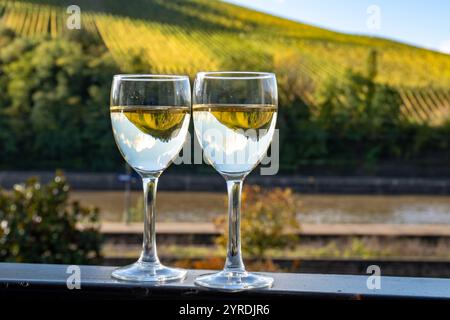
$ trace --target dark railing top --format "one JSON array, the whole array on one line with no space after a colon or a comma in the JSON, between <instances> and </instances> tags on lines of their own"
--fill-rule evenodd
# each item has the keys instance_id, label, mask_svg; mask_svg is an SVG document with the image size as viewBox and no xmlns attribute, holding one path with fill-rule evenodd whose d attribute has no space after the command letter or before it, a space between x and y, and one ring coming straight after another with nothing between
<instances>
[{"instance_id":1,"label":"dark railing top","mask_svg":"<svg viewBox=\"0 0 450 320\"><path fill-rule=\"evenodd\" d=\"M275 285L271 289L234 293L227 293L205 290L194 285L193 281L195 277L209 271L201 270L191 270L183 283L172 283L156 285L147 283L135 283L123 282L112 279L110 275L114 267L96 266L80 266L80 289L69 289L67 285L68 278L75 273L72 269L68 269L68 265L30 264L0 263L0 296L52 298L52 297L65 298L90 298L153 299L163 298L172 299L234 299L249 298L262 299L307 298L314 297L336 299L367 299L390 298L423 299L450 299L450 279L397 277L381 276L381 289L368 289L367 284L368 275L332 275L316 274L270 273L275 279Z\"/></svg>"}]
</instances>

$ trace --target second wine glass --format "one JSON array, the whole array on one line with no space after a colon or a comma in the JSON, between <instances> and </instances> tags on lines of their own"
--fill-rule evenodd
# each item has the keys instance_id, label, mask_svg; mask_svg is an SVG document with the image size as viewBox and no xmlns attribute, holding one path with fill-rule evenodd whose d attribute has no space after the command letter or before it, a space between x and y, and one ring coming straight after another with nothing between
<instances>
[{"instance_id":1,"label":"second wine glass","mask_svg":"<svg viewBox=\"0 0 450 320\"><path fill-rule=\"evenodd\" d=\"M142 177L144 196L144 221L143 248L139 260L134 264L117 269L112 273L112 277L123 280L158 282L173 281L183 279L186 275L186 271L180 269L167 267L161 264L157 256L155 226L155 204L156 190L159 176L171 163L180 151L186 139L190 119L191 97L189 80L187 76L153 75L116 75L113 80L111 92L111 102L110 111L113 133L118 147L122 155L129 165Z\"/></svg>"},{"instance_id":2,"label":"second wine glass","mask_svg":"<svg viewBox=\"0 0 450 320\"><path fill-rule=\"evenodd\" d=\"M229 200L228 225L228 250L224 269L217 273L200 276L195 281L196 285L227 291L238 291L250 289L270 287L274 280L270 277L246 271L241 255L240 224L241 190L244 178L258 165L270 145L274 133L277 114L277 87L275 75L271 73L245 72L198 73L195 81L193 99L193 118L196 135L206 159L226 180Z\"/></svg>"}]
</instances>

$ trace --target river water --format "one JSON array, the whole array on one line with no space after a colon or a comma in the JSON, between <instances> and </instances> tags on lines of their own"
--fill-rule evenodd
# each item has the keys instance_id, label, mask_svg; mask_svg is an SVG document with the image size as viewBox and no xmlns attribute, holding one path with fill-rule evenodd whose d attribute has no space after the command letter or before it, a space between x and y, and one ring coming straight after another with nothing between
<instances>
[{"instance_id":1,"label":"river water","mask_svg":"<svg viewBox=\"0 0 450 320\"><path fill-rule=\"evenodd\" d=\"M370 195L366 196L356 195L300 195L299 200L298 217L301 223L377 223L400 224L446 224L450 225L450 196L388 196ZM225 195L220 193L196 192L158 192L157 203L157 220L169 222L177 221L184 222L210 222L215 217L222 214L226 211L226 202ZM80 200L82 204L96 206L100 208L102 214L101 218L110 221L119 221L123 218L124 206L124 192L118 191L89 191L85 192L76 191L72 193L72 199ZM141 193L133 191L130 198L130 202L133 207L140 199Z\"/></svg>"}]
</instances>

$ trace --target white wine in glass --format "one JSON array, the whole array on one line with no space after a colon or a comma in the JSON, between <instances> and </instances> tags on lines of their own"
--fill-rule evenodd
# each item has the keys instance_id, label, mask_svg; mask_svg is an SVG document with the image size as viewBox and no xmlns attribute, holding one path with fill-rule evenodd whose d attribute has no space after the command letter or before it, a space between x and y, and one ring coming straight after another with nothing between
<instances>
[{"instance_id":1,"label":"white wine in glass","mask_svg":"<svg viewBox=\"0 0 450 320\"><path fill-rule=\"evenodd\" d=\"M261 160L270 145L275 127L277 115L277 107L274 105L206 105L198 104L193 106L194 120L197 136L208 160L220 173L233 175L250 172Z\"/></svg>"},{"instance_id":2,"label":"white wine in glass","mask_svg":"<svg viewBox=\"0 0 450 320\"><path fill-rule=\"evenodd\" d=\"M196 136L203 150L205 159L226 179L229 200L228 225L228 241L227 256L224 269L216 273L203 275L196 278L195 283L200 286L227 291L238 291L270 287L273 283L273 278L257 273L250 273L246 271L241 255L240 224L241 190L244 178L258 165L265 154L273 138L277 115L277 87L275 75L271 73L247 72L205 72L197 74L194 86L193 105L193 117Z\"/></svg>"},{"instance_id":3,"label":"white wine in glass","mask_svg":"<svg viewBox=\"0 0 450 320\"><path fill-rule=\"evenodd\" d=\"M130 166L137 170L156 172L164 169L178 153L185 140L189 125L190 117L190 108L186 107L170 106L112 106L110 110L113 132L120 150L124 158Z\"/></svg>"},{"instance_id":4,"label":"white wine in glass","mask_svg":"<svg viewBox=\"0 0 450 320\"><path fill-rule=\"evenodd\" d=\"M186 271L181 269L167 267L161 264L157 256L155 230L155 206L156 190L159 176L171 163L180 151L186 139L190 119L191 99L189 79L185 76L145 75L116 75L112 83L110 112L112 127L116 143L122 155L128 164L142 177L144 196L144 228L142 253L138 261L131 265L116 269L112 272L112 277L127 281L136 281L161 282L181 280L186 276Z\"/></svg>"}]
</instances>

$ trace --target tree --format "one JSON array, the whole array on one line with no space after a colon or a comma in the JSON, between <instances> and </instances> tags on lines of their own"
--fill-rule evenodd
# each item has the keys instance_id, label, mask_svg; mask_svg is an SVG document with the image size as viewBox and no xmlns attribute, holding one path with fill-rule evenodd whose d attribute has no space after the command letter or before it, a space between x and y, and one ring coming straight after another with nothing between
<instances>
[{"instance_id":1,"label":"tree","mask_svg":"<svg viewBox=\"0 0 450 320\"><path fill-rule=\"evenodd\" d=\"M319 91L317 96L319 112L317 118L320 124L328 134L329 138L327 143L329 153L347 160L350 154L353 159L363 159L370 163L384 156L391 156L399 152L397 147L399 143L401 126L400 108L401 100L397 91L386 85L376 84L377 66L377 55L376 51L370 51L368 59L367 70L365 74L348 70L342 80L330 79Z\"/></svg>"},{"instance_id":2,"label":"tree","mask_svg":"<svg viewBox=\"0 0 450 320\"><path fill-rule=\"evenodd\" d=\"M14 38L5 47L0 56L0 112L7 117L0 124L0 128L5 127L7 133L0 134L0 147L8 151L0 156L1 164L13 164L15 168L20 167L48 168L61 167L76 169L115 169L121 162L110 131L108 102L111 81L113 74L117 73L117 67L109 54L94 42L91 47L86 42L78 42L65 38L32 40L21 38Z\"/></svg>"}]
</instances>

